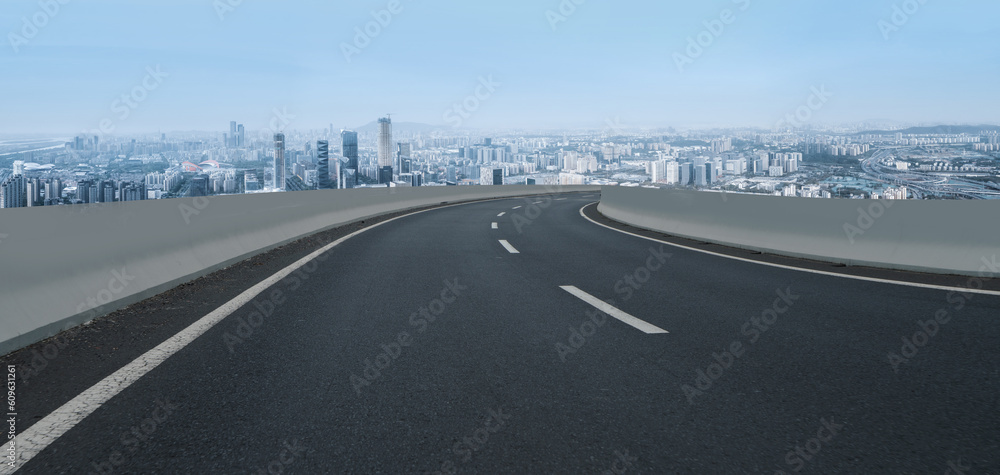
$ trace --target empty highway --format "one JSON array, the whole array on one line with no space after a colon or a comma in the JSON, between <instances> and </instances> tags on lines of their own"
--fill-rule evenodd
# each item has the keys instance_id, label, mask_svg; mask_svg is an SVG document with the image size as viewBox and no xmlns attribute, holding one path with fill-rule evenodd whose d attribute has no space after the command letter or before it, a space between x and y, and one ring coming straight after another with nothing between
<instances>
[{"instance_id":1,"label":"empty highway","mask_svg":"<svg viewBox=\"0 0 1000 475\"><path fill-rule=\"evenodd\" d=\"M599 194L575 193L538 198L493 200L443 207L350 225L277 249L3 358L16 372L17 473L982 473L1000 473L1000 285L975 279L850 268L762 255L660 236L610 222L595 212ZM997 266L998 256L984 256L984 266ZM948 288L961 286L986 289L971 293Z\"/></svg>"}]
</instances>

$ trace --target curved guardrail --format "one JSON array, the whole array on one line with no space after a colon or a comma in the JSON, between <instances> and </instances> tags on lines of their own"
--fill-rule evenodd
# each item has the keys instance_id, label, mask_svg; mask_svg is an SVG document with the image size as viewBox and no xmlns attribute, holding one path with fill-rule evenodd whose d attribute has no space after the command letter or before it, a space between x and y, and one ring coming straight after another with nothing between
<instances>
[{"instance_id":1,"label":"curved guardrail","mask_svg":"<svg viewBox=\"0 0 1000 475\"><path fill-rule=\"evenodd\" d=\"M598 210L607 217L634 226L667 234L769 253L851 265L915 271L931 273L1000 277L997 261L1000 249L1000 202L986 201L874 200L820 199L743 194L616 187L604 187Z\"/></svg>"},{"instance_id":2,"label":"curved guardrail","mask_svg":"<svg viewBox=\"0 0 1000 475\"><path fill-rule=\"evenodd\" d=\"M0 354L5 354L260 253L314 233L373 216L437 204L572 191L598 191L596 186L456 186L438 187L335 190L227 196L118 203L0 210Z\"/></svg>"}]
</instances>

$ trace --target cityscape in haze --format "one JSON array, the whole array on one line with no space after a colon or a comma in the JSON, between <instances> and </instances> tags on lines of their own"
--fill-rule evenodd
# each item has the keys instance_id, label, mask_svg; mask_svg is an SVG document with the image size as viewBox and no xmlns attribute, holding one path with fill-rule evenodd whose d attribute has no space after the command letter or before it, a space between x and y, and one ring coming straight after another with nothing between
<instances>
[{"instance_id":1,"label":"cityscape in haze","mask_svg":"<svg viewBox=\"0 0 1000 475\"><path fill-rule=\"evenodd\" d=\"M346 188L492 185L610 185L666 188L683 187L704 190L818 198L925 199L1000 199L1000 126L917 127L892 130L803 130L771 131L735 129L678 132L674 129L632 130L611 126L603 130L456 132L415 123L394 123L387 115L372 123L352 130L329 127L321 130L247 131L242 123L232 121L227 132L120 136L76 136L69 139L5 140L0 175L0 208L82 204L235 194Z\"/></svg>"},{"instance_id":2,"label":"cityscape in haze","mask_svg":"<svg viewBox=\"0 0 1000 475\"><path fill-rule=\"evenodd\" d=\"M313 5L314 14L303 17L274 3L180 1L167 5L111 2L76 11L71 4L48 7L27 3L8 6L12 24L3 60L18 72L2 79L6 114L0 121L0 206L8 208L332 188L524 184L587 184L665 187L825 198L990 199L1000 196L1000 120L994 92L998 62L969 50L978 34L995 28L981 12L997 8L988 2L967 2L959 9L918 1L901 5L851 1L834 6L774 5L748 0L730 0L691 5L640 4L643 13L594 2L515 2L504 5L456 5L443 12L400 1L359 5ZM298 27L264 39L255 31L293 15ZM114 22L128 15L163 17L159 23ZM462 40L491 34L491 41L472 44ZM93 21L75 21L78 13Z\"/></svg>"}]
</instances>

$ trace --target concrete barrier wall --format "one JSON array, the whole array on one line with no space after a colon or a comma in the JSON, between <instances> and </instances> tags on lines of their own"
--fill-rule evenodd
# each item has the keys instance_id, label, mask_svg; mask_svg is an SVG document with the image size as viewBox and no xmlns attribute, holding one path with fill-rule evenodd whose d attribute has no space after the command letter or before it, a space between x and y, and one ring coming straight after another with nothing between
<instances>
[{"instance_id":1,"label":"concrete barrier wall","mask_svg":"<svg viewBox=\"0 0 1000 475\"><path fill-rule=\"evenodd\" d=\"M567 191L598 191L595 187L489 186L335 190L227 196L118 203L0 210L0 354L5 354L257 254L317 232L373 216L436 204Z\"/></svg>"},{"instance_id":2,"label":"concrete barrier wall","mask_svg":"<svg viewBox=\"0 0 1000 475\"><path fill-rule=\"evenodd\" d=\"M1000 252L1000 201L855 200L798 198L682 190L658 190L638 188L604 187L599 211L609 218L638 227L673 235L775 254L853 265L936 273L1000 277L994 259Z\"/></svg>"}]
</instances>

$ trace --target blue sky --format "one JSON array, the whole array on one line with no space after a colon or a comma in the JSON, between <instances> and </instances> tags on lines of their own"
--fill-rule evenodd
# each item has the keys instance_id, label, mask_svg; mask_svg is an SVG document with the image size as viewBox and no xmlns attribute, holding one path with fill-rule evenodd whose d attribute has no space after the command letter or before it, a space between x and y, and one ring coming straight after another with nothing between
<instances>
[{"instance_id":1,"label":"blue sky","mask_svg":"<svg viewBox=\"0 0 1000 475\"><path fill-rule=\"evenodd\" d=\"M492 77L499 85L461 124L470 127L603 127L609 119L627 126L769 126L808 102L811 88L823 86L834 94L808 121L823 124L876 119L941 123L1000 123L1000 101L996 92L1000 61L999 3L985 0L927 0L885 39L878 22L892 22L893 8L908 2L897 0L839 0L583 1L553 26L547 12L558 12L562 0L507 0L503 2L400 0L401 9L381 32L348 61L342 51L389 1L347 1L245 0L219 16L214 0L70 0L51 16L35 1L4 2L0 23L4 44L0 46L0 133L73 133L98 128L103 119L112 122L116 132L224 130L233 119L252 129L265 128L277 109L294 116L290 128L357 127L391 111L396 120L446 125L445 112L474 93L481 78ZM705 22L720 18L726 8L734 17L693 62L679 70L674 54L684 54L689 38L707 37ZM166 75L123 119L121 96L142 85L148 68L158 66ZM22 34L23 21L32 18L47 20L31 39Z\"/></svg>"}]
</instances>

